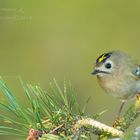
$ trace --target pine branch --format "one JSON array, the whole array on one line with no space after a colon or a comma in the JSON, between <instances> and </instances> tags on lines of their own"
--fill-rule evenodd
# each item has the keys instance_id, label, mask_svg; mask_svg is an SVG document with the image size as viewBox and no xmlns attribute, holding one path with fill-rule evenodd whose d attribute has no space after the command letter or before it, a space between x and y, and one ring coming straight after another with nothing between
<instances>
[{"instance_id":1,"label":"pine branch","mask_svg":"<svg viewBox=\"0 0 140 140\"><path fill-rule=\"evenodd\" d=\"M120 140L127 139L134 137L139 137L139 133L138 129L131 133L133 135L129 135L125 131L132 123L138 116L140 112L140 101L139 96L133 105L129 108L120 120L116 123L115 128L106 125L96 120L95 119L103 113L95 114L93 119L85 116L84 112L87 107L88 99L83 109L80 108L76 98L76 92L69 82L64 81L64 85L62 89L58 84L55 79L50 83L50 87L46 91L38 86L34 86L26 84L20 80L23 88L24 88L25 94L29 103L28 107L26 108L20 103L13 93L13 92L1 78L0 81L0 88L1 92L5 97L7 99L7 103L0 102L0 110L1 112L0 117L0 121L4 124L0 126L0 135L14 135L23 139L27 138L27 140L78 140L79 138L86 139L92 139L93 134L100 136L100 140L104 140L116 138Z\"/></svg>"},{"instance_id":2,"label":"pine branch","mask_svg":"<svg viewBox=\"0 0 140 140\"><path fill-rule=\"evenodd\" d=\"M123 132L116 129L112 127L106 125L93 119L89 118L82 118L82 119L77 121L73 128L75 134L77 130L78 132L80 128L81 129L82 127L86 127L86 130L87 128L92 129L92 132L97 135L104 135L114 137L119 137L123 135Z\"/></svg>"}]
</instances>

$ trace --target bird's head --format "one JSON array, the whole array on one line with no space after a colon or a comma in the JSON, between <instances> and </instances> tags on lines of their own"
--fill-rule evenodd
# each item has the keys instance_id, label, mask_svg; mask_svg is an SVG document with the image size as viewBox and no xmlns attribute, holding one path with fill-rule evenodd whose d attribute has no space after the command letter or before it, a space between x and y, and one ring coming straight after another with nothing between
<instances>
[{"instance_id":1,"label":"bird's head","mask_svg":"<svg viewBox=\"0 0 140 140\"><path fill-rule=\"evenodd\" d=\"M132 62L130 57L126 54L123 52L117 51L113 51L111 52L105 53L99 56L96 60L95 66L94 67L94 71L91 73L94 75L96 75L100 77L107 76L111 76L119 74L122 72L122 73L126 71L129 71L129 67L131 67Z\"/></svg>"}]
</instances>

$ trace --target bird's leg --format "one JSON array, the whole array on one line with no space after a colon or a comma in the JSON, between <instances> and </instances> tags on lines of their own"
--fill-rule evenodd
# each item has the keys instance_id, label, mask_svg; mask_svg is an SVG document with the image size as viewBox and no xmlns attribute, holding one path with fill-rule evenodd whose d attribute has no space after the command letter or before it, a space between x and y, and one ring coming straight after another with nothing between
<instances>
[{"instance_id":1,"label":"bird's leg","mask_svg":"<svg viewBox=\"0 0 140 140\"><path fill-rule=\"evenodd\" d=\"M120 120L121 113L125 103L125 101L122 101L121 105L118 112L117 116L113 124L113 127L116 127L118 124Z\"/></svg>"},{"instance_id":2,"label":"bird's leg","mask_svg":"<svg viewBox=\"0 0 140 140\"><path fill-rule=\"evenodd\" d=\"M123 107L124 107L125 101L122 101L121 105L118 112L118 118L120 118Z\"/></svg>"}]
</instances>

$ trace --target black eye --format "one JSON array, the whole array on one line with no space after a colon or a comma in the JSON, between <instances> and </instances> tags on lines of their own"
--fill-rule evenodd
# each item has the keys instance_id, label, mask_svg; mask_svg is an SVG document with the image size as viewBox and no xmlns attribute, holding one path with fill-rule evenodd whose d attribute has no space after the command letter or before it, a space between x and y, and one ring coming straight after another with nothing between
<instances>
[{"instance_id":1,"label":"black eye","mask_svg":"<svg viewBox=\"0 0 140 140\"><path fill-rule=\"evenodd\" d=\"M109 69L113 66L109 63L106 63L105 66L108 70Z\"/></svg>"}]
</instances>

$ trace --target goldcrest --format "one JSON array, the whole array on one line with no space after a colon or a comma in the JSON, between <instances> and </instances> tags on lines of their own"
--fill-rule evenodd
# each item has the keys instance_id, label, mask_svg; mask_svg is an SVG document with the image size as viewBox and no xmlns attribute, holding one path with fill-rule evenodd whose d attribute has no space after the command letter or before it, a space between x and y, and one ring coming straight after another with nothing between
<instances>
[{"instance_id":1,"label":"goldcrest","mask_svg":"<svg viewBox=\"0 0 140 140\"><path fill-rule=\"evenodd\" d=\"M100 85L108 94L113 96L119 99L123 102L128 101L126 100L132 99L138 94L140 93L140 66L138 62L133 60L130 56L123 52L119 51L113 51L111 52L105 53L101 55L97 58L94 70L92 73L92 74L97 76L98 82Z\"/></svg>"}]
</instances>

